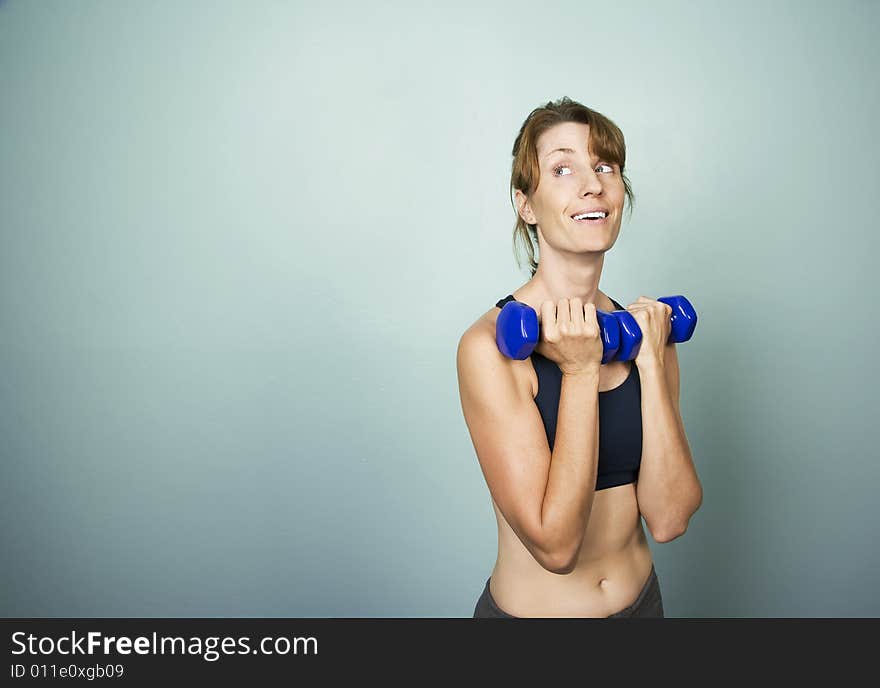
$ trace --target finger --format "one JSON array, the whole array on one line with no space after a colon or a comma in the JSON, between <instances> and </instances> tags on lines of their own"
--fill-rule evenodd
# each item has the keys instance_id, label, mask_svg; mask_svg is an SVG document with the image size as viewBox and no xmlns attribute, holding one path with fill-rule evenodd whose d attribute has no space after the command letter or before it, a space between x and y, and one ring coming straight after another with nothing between
<instances>
[{"instance_id":1,"label":"finger","mask_svg":"<svg viewBox=\"0 0 880 688\"><path fill-rule=\"evenodd\" d=\"M538 309L540 322L543 325L550 320L555 318L555 303L549 300L545 300L539 304Z\"/></svg>"},{"instance_id":2,"label":"finger","mask_svg":"<svg viewBox=\"0 0 880 688\"><path fill-rule=\"evenodd\" d=\"M541 303L541 331L544 338L555 335L557 329L556 320L556 304L551 300L547 300Z\"/></svg>"},{"instance_id":3,"label":"finger","mask_svg":"<svg viewBox=\"0 0 880 688\"><path fill-rule=\"evenodd\" d=\"M582 324L585 322L584 307L583 301L579 297L574 297L569 299L570 313L570 319L573 324Z\"/></svg>"},{"instance_id":4,"label":"finger","mask_svg":"<svg viewBox=\"0 0 880 688\"><path fill-rule=\"evenodd\" d=\"M557 312L556 316L557 320L557 324L561 326L565 323L569 323L571 319L570 305L567 299L563 298L558 300L557 305Z\"/></svg>"},{"instance_id":5,"label":"finger","mask_svg":"<svg viewBox=\"0 0 880 688\"><path fill-rule=\"evenodd\" d=\"M641 306L647 310L657 311L666 315L671 315L672 311L672 307L667 304L663 302L657 301L652 301L648 302L642 302L643 306Z\"/></svg>"},{"instance_id":6,"label":"finger","mask_svg":"<svg viewBox=\"0 0 880 688\"><path fill-rule=\"evenodd\" d=\"M584 306L584 323L587 332L591 334L595 332L599 329L597 313L595 304L591 302L587 302Z\"/></svg>"}]
</instances>

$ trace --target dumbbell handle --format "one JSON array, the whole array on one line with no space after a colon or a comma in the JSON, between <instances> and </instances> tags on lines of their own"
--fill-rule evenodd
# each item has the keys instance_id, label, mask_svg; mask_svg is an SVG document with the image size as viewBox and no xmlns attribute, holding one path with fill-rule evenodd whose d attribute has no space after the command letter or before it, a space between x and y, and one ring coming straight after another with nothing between
<instances>
[{"instance_id":1,"label":"dumbbell handle","mask_svg":"<svg viewBox=\"0 0 880 688\"><path fill-rule=\"evenodd\" d=\"M496 343L501 353L510 358L522 360L531 355L539 340L540 328L535 310L526 304L515 300L506 303L496 321ZM602 364L615 360L632 360L637 356L641 343L642 333L632 314L625 310L616 310L610 313L596 309L597 319L603 344ZM689 301L682 295L657 298L672 308L670 336L667 341L679 343L690 340L697 323L696 313Z\"/></svg>"}]
</instances>

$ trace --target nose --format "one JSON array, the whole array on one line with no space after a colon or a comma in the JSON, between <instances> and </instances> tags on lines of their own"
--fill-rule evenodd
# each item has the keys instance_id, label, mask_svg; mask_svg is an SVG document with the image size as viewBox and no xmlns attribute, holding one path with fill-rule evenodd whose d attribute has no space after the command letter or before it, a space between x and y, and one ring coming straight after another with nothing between
<instances>
[{"instance_id":1,"label":"nose","mask_svg":"<svg viewBox=\"0 0 880 688\"><path fill-rule=\"evenodd\" d=\"M583 196L587 192L595 194L601 193L602 189L602 185L598 176L594 170L588 169L586 174L582 177L583 181L580 191L580 195Z\"/></svg>"}]
</instances>

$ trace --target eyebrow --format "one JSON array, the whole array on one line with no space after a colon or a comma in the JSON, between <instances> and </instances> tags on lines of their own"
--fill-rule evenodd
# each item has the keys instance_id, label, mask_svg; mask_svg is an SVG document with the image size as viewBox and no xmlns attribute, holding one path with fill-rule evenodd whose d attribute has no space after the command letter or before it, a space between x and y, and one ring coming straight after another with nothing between
<instances>
[{"instance_id":1,"label":"eyebrow","mask_svg":"<svg viewBox=\"0 0 880 688\"><path fill-rule=\"evenodd\" d=\"M561 152L563 153L574 154L576 151L570 148L558 148L553 150L546 154L545 154L544 158L546 159L550 157L555 153ZM592 158L597 158L598 156L593 155Z\"/></svg>"}]
</instances>

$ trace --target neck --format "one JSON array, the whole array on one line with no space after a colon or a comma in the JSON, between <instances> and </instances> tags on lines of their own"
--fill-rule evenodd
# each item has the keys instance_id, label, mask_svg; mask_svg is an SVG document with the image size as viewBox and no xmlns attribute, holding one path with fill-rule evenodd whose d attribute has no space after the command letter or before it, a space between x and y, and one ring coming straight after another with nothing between
<instances>
[{"instance_id":1,"label":"neck","mask_svg":"<svg viewBox=\"0 0 880 688\"><path fill-rule=\"evenodd\" d=\"M542 302L549 300L557 304L560 299L580 298L583 303L592 303L598 309L603 310L607 308L604 295L600 293L598 288L604 261L604 252L580 254L564 254L550 251L541 256L535 275L513 295L516 299L530 306L539 313Z\"/></svg>"}]
</instances>

